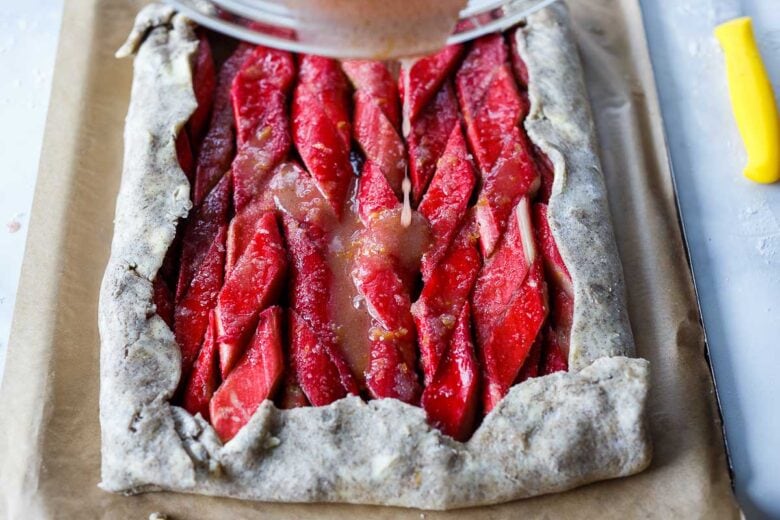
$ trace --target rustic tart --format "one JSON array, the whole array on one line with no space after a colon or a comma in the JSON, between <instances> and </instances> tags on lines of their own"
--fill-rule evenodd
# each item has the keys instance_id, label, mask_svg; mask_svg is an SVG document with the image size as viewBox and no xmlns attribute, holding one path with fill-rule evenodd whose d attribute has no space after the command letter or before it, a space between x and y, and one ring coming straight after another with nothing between
<instances>
[{"instance_id":1,"label":"rustic tart","mask_svg":"<svg viewBox=\"0 0 780 520\"><path fill-rule=\"evenodd\" d=\"M125 157L111 253L100 297L101 369L102 489L126 493L167 490L279 502L341 502L446 509L510 501L640 472L649 464L651 449L644 418L649 380L648 362L635 358L622 278L576 45L569 31L565 7L557 4L532 15L517 27L410 61L340 61L229 41L207 32L170 8L154 4L142 10L120 55L135 54L132 94L125 129Z\"/></svg>"}]
</instances>

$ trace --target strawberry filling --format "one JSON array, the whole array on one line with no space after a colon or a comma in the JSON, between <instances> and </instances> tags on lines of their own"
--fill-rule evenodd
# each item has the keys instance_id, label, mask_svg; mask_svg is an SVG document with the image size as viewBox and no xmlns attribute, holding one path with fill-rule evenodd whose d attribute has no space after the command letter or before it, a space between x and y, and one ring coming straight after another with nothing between
<instances>
[{"instance_id":1,"label":"strawberry filling","mask_svg":"<svg viewBox=\"0 0 780 520\"><path fill-rule=\"evenodd\" d=\"M242 44L217 68L207 38L201 33L193 67L193 88L198 106L175 141L179 162L192 184L193 209L183 223L151 289L158 315L172 328L181 350L182 379L173 401L210 422L224 443L236 436L266 399L283 408L327 405L350 395L371 399L394 398L423 408L431 425L457 440L467 440L481 421L517 383L566 369L574 311L574 282L556 242L547 207L553 191L554 169L548 158L530 142L523 125L528 112L528 71L514 45L509 45L502 34L491 34L467 45L449 46L435 55L401 63L397 79L388 64L376 61L338 61Z\"/></svg>"}]
</instances>

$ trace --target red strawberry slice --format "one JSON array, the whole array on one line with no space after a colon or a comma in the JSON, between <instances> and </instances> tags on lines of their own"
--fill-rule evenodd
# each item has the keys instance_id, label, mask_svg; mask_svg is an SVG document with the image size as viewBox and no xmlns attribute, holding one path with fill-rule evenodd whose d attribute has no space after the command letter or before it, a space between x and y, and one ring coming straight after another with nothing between
<instances>
[{"instance_id":1,"label":"red strawberry slice","mask_svg":"<svg viewBox=\"0 0 780 520\"><path fill-rule=\"evenodd\" d=\"M189 138L186 131L183 128L178 135L175 144L178 162L182 170L185 174L188 180L192 180L194 174L195 164L193 153Z\"/></svg>"},{"instance_id":2,"label":"red strawberry slice","mask_svg":"<svg viewBox=\"0 0 780 520\"><path fill-rule=\"evenodd\" d=\"M450 343L433 380L425 389L420 403L426 412L429 422L444 433L459 441L465 441L473 431L476 418L476 410L478 402L478 393L479 373L470 331L470 305L466 303L460 313Z\"/></svg>"},{"instance_id":3,"label":"red strawberry slice","mask_svg":"<svg viewBox=\"0 0 780 520\"><path fill-rule=\"evenodd\" d=\"M286 252L278 228L275 214L267 211L256 221L254 235L232 269L227 273L224 285L219 293L216 310L221 372L223 379L227 376L243 350L244 343L253 329L258 315L271 303L277 300L283 285L286 266Z\"/></svg>"},{"instance_id":4,"label":"red strawberry slice","mask_svg":"<svg viewBox=\"0 0 780 520\"><path fill-rule=\"evenodd\" d=\"M424 107L419 116L412 120L411 129L407 138L409 158L409 173L412 186L412 199L414 206L419 203L433 176L440 158L444 152L454 127L459 126L459 117L456 98L451 82L446 82L430 103Z\"/></svg>"},{"instance_id":5,"label":"red strawberry slice","mask_svg":"<svg viewBox=\"0 0 780 520\"><path fill-rule=\"evenodd\" d=\"M262 193L265 181L272 170L287 154L291 145L287 107L287 95L294 79L295 72L293 56L289 53L258 46L249 55L234 79L231 90L231 96L235 114L237 133L237 153L232 165L234 181L234 204L238 212L256 196Z\"/></svg>"},{"instance_id":6,"label":"red strawberry slice","mask_svg":"<svg viewBox=\"0 0 780 520\"><path fill-rule=\"evenodd\" d=\"M223 177L217 185L202 203L193 210L184 225L180 263L180 268L176 291L176 300L181 299L190 286L192 280L202 263L218 232L227 224L230 205L230 195L231 177L229 175Z\"/></svg>"},{"instance_id":7,"label":"red strawberry slice","mask_svg":"<svg viewBox=\"0 0 780 520\"><path fill-rule=\"evenodd\" d=\"M351 142L348 107L348 85L339 65L335 60L314 56L305 55L300 58L300 71L292 105L292 118L293 138L298 151L304 163L316 181L320 190L330 203L336 213L340 214L344 205L352 176L352 168L349 157Z\"/></svg>"},{"instance_id":8,"label":"red strawberry slice","mask_svg":"<svg viewBox=\"0 0 780 520\"><path fill-rule=\"evenodd\" d=\"M342 63L342 67L358 94L363 98L373 100L379 107L394 129L399 129L401 122L401 116L397 86L392 76L387 68L382 62L366 60L350 60Z\"/></svg>"},{"instance_id":9,"label":"red strawberry slice","mask_svg":"<svg viewBox=\"0 0 780 520\"><path fill-rule=\"evenodd\" d=\"M240 44L237 48L221 67L215 92L211 117L208 130L202 141L197 160L193 201L196 206L201 204L203 200L228 170L235 151L235 126L233 108L231 103L230 92L233 81L240 68L252 49L248 44Z\"/></svg>"},{"instance_id":10,"label":"red strawberry slice","mask_svg":"<svg viewBox=\"0 0 780 520\"><path fill-rule=\"evenodd\" d=\"M197 105L188 122L188 129L192 142L196 144L195 149L203 136L212 106L216 82L215 68L210 45L206 35L202 33L199 36L199 43L192 74L193 88Z\"/></svg>"},{"instance_id":11,"label":"red strawberry slice","mask_svg":"<svg viewBox=\"0 0 780 520\"><path fill-rule=\"evenodd\" d=\"M425 384L429 385L433 380L452 336L456 322L471 292L481 265L480 255L476 245L477 239L473 224L466 221L451 245L446 255L433 269L423 287L420 297L412 306L411 311L416 325Z\"/></svg>"},{"instance_id":12,"label":"red strawberry slice","mask_svg":"<svg viewBox=\"0 0 780 520\"><path fill-rule=\"evenodd\" d=\"M193 415L200 413L207 421L210 417L209 408L209 403L218 385L217 353L216 344L216 326L213 312L209 313L208 325L204 339L183 396L183 407Z\"/></svg>"},{"instance_id":13,"label":"red strawberry slice","mask_svg":"<svg viewBox=\"0 0 780 520\"><path fill-rule=\"evenodd\" d=\"M183 382L189 374L193 363L199 352L208 324L209 314L216 304L218 292L222 285L224 273L225 245L227 226L222 224L204 257L189 286L176 306L174 320L174 333L181 350Z\"/></svg>"},{"instance_id":14,"label":"red strawberry slice","mask_svg":"<svg viewBox=\"0 0 780 520\"><path fill-rule=\"evenodd\" d=\"M481 272L474 291L475 324L484 379L483 401L485 413L489 412L504 396L517 378L533 344L536 340L548 313L547 293L541 258L538 254L533 233L528 199L524 197L516 206L505 235L495 255ZM494 295L496 302L487 302L489 288L495 285L499 276L507 287ZM525 276L518 276L514 273L524 272Z\"/></svg>"},{"instance_id":15,"label":"red strawberry slice","mask_svg":"<svg viewBox=\"0 0 780 520\"><path fill-rule=\"evenodd\" d=\"M169 327L173 327L174 306L173 295L165 280L158 275L153 281L153 301L156 307L156 312L166 323Z\"/></svg>"},{"instance_id":16,"label":"red strawberry slice","mask_svg":"<svg viewBox=\"0 0 780 520\"><path fill-rule=\"evenodd\" d=\"M348 393L357 394L358 388L353 374L337 342L328 304L330 297L331 274L325 253L325 234L316 225L298 222L286 214L283 222L290 260L291 311L292 357L296 360L294 369L297 379L312 405L327 404L328 395L342 397ZM328 388L317 388L319 383Z\"/></svg>"},{"instance_id":17,"label":"red strawberry slice","mask_svg":"<svg viewBox=\"0 0 780 520\"><path fill-rule=\"evenodd\" d=\"M424 108L431 100L458 63L463 53L463 45L450 45L438 52L429 56L414 60L407 67L403 62L399 78L399 89L404 102L405 119L412 122L420 115Z\"/></svg>"},{"instance_id":18,"label":"red strawberry slice","mask_svg":"<svg viewBox=\"0 0 780 520\"><path fill-rule=\"evenodd\" d=\"M447 147L439 161L439 166L428 190L419 207L419 212L427 219L430 224L434 242L422 258L423 281L428 279L432 270L445 254L460 223L465 215L470 196L476 181L476 176L466 146L460 126L456 125L453 129L447 143Z\"/></svg>"},{"instance_id":19,"label":"red strawberry slice","mask_svg":"<svg viewBox=\"0 0 780 520\"><path fill-rule=\"evenodd\" d=\"M280 307L270 307L260 314L256 330L248 348L239 362L214 395L210 403L211 421L221 441L226 442L233 438L249 420L263 401L270 398L280 382L284 368L282 349L282 326L283 312Z\"/></svg>"},{"instance_id":20,"label":"red strawberry slice","mask_svg":"<svg viewBox=\"0 0 780 520\"><path fill-rule=\"evenodd\" d=\"M350 394L357 394L358 390L353 377L349 376L351 382L345 385L343 376L331 355L333 347L326 344L332 340L318 334L303 317L291 309L289 313L290 319L290 334L291 368L295 372L297 381L310 403L315 406L327 405Z\"/></svg>"}]
</instances>

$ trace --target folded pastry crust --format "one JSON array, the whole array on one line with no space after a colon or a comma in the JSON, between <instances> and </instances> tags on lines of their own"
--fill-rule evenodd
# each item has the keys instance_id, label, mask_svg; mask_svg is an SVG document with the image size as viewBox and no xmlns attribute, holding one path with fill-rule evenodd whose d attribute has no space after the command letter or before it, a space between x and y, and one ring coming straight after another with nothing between
<instances>
[{"instance_id":1,"label":"folded pastry crust","mask_svg":"<svg viewBox=\"0 0 780 520\"><path fill-rule=\"evenodd\" d=\"M175 235L177 221L188 214L190 186L176 159L175 138L195 108L190 65L198 43L189 21L169 8L153 4L139 14L133 34L119 53L137 52L131 100L125 130L125 157L111 254L100 294L101 373L102 489L128 493L168 490L280 502L343 502L443 509L496 503L573 488L590 482L634 474L648 466L651 450L644 419L649 381L648 362L630 357L635 349L626 310L621 267L612 230L580 64L563 5L554 5L531 16L516 36L519 50L529 70L531 110L525 124L529 137L551 160L556 174L548 209L551 229L574 282L575 302L568 371L528 380L516 386L486 418L468 443L456 442L428 425L422 409L391 399L366 402L351 396L327 406L280 410L267 400L235 438L223 446L207 421L169 403L180 379L180 351L172 332L156 313L152 298L152 282Z\"/></svg>"}]
</instances>

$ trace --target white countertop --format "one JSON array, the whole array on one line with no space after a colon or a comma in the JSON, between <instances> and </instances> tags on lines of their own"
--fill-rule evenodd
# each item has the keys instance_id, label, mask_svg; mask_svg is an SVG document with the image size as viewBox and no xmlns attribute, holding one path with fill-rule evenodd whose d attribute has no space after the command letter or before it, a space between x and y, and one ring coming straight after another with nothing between
<instances>
[{"instance_id":1,"label":"white countertop","mask_svg":"<svg viewBox=\"0 0 780 520\"><path fill-rule=\"evenodd\" d=\"M714 3L722 0L641 1L665 119L665 125L690 246L735 471L738 496L748 518L780 518L780 408L777 404L780 354L780 186L757 186L740 177L745 158L727 102L722 57L712 34ZM0 262L0 371L1 375L21 262L46 113L63 0L28 0L0 4L0 122ZM780 79L780 11L776 0L752 0L743 2L747 14L754 16L756 29L767 65L776 84Z\"/></svg>"}]
</instances>

